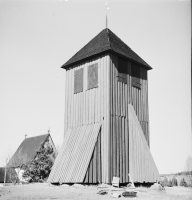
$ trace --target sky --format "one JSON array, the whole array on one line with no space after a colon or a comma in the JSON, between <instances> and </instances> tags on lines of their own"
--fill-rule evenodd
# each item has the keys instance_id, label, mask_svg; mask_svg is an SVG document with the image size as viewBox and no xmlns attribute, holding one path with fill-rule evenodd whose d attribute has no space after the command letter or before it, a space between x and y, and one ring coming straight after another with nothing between
<instances>
[{"instance_id":1,"label":"sky","mask_svg":"<svg viewBox=\"0 0 192 200\"><path fill-rule=\"evenodd\" d=\"M24 139L26 133L28 137L46 134L49 128L51 136L56 146L60 147L63 140L64 126L65 78L65 70L60 67L94 37L105 28L106 10L106 0L5 0L0 0L0 166L4 166L6 157L15 151ZM191 5L190 0L108 0L108 27L152 67L153 69L148 72L150 136L150 149L160 174L179 172L185 170L186 159L192 152L191 111Z\"/></svg>"}]
</instances>

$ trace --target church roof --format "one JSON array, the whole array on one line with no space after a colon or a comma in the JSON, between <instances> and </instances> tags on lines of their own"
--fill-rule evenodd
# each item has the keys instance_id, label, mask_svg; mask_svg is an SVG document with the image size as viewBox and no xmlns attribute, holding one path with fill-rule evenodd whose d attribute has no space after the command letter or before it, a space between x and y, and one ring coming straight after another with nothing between
<instances>
[{"instance_id":1,"label":"church roof","mask_svg":"<svg viewBox=\"0 0 192 200\"><path fill-rule=\"evenodd\" d=\"M42 144L46 141L47 137L51 135L49 134L45 134L43 135L37 136L24 139L22 143L20 145L17 150L8 163L8 167L19 167L16 165L28 164L34 159L37 153L40 149Z\"/></svg>"},{"instance_id":2,"label":"church roof","mask_svg":"<svg viewBox=\"0 0 192 200\"><path fill-rule=\"evenodd\" d=\"M63 63L62 68L66 69L70 66L86 59L97 55L106 52L112 52L128 59L139 64L148 69L152 69L150 66L128 46L117 36L109 29L107 28L103 30L89 42L72 57L64 64Z\"/></svg>"}]
</instances>

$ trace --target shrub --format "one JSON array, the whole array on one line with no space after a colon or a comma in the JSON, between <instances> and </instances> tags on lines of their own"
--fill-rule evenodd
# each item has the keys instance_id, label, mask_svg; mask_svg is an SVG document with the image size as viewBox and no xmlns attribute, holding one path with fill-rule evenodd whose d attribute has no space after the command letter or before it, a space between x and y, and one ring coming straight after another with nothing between
<instances>
[{"instance_id":1,"label":"shrub","mask_svg":"<svg viewBox=\"0 0 192 200\"><path fill-rule=\"evenodd\" d=\"M177 180L175 176L173 176L172 181L172 186L178 186Z\"/></svg>"},{"instance_id":2,"label":"shrub","mask_svg":"<svg viewBox=\"0 0 192 200\"><path fill-rule=\"evenodd\" d=\"M168 182L168 185L166 186L171 187L173 186L171 178Z\"/></svg>"},{"instance_id":3,"label":"shrub","mask_svg":"<svg viewBox=\"0 0 192 200\"><path fill-rule=\"evenodd\" d=\"M188 187L188 185L183 177L180 182L180 186Z\"/></svg>"},{"instance_id":4,"label":"shrub","mask_svg":"<svg viewBox=\"0 0 192 200\"><path fill-rule=\"evenodd\" d=\"M168 186L169 183L167 177L164 177L164 179L161 183L163 187Z\"/></svg>"},{"instance_id":5,"label":"shrub","mask_svg":"<svg viewBox=\"0 0 192 200\"><path fill-rule=\"evenodd\" d=\"M164 180L161 182L162 186L166 187L164 186L170 187L177 186L178 185L176 177L173 176L173 178L168 180L167 177L164 177Z\"/></svg>"},{"instance_id":6,"label":"shrub","mask_svg":"<svg viewBox=\"0 0 192 200\"><path fill-rule=\"evenodd\" d=\"M23 177L29 179L33 182L41 182L47 180L47 179L49 175L55 159L56 158L56 154L54 152L52 147L48 146L44 147L43 145L40 150L40 151L37 152L37 154L36 158L32 161L30 165L26 165L24 168L25 172L24 171Z\"/></svg>"},{"instance_id":7,"label":"shrub","mask_svg":"<svg viewBox=\"0 0 192 200\"><path fill-rule=\"evenodd\" d=\"M192 187L192 178L191 176L189 182L188 187Z\"/></svg>"}]
</instances>

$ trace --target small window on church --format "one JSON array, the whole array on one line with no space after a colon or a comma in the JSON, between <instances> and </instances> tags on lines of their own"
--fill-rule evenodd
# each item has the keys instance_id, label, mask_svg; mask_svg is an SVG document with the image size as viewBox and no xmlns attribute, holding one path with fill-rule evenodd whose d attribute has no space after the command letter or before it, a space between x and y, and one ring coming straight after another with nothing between
<instances>
[{"instance_id":1,"label":"small window on church","mask_svg":"<svg viewBox=\"0 0 192 200\"><path fill-rule=\"evenodd\" d=\"M83 92L83 68L77 70L75 70L74 75L74 94L81 93L79 92Z\"/></svg>"},{"instance_id":2,"label":"small window on church","mask_svg":"<svg viewBox=\"0 0 192 200\"><path fill-rule=\"evenodd\" d=\"M128 70L127 61L125 59L118 57L118 81L121 82L127 83L127 78Z\"/></svg>"},{"instance_id":3,"label":"small window on church","mask_svg":"<svg viewBox=\"0 0 192 200\"><path fill-rule=\"evenodd\" d=\"M98 87L98 63L94 63L96 64L93 64L89 66L88 67L88 83L87 88L88 90L94 88Z\"/></svg>"},{"instance_id":4,"label":"small window on church","mask_svg":"<svg viewBox=\"0 0 192 200\"><path fill-rule=\"evenodd\" d=\"M131 70L132 78L132 86L139 88L141 88L141 80L140 77L141 79L140 74L140 67L138 65L132 64Z\"/></svg>"}]
</instances>

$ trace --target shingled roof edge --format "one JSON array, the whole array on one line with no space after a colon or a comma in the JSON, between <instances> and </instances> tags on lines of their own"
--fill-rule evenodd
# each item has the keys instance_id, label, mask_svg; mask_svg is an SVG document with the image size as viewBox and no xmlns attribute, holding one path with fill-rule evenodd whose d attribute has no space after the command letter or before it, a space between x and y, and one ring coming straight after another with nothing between
<instances>
[{"instance_id":1,"label":"shingled roof edge","mask_svg":"<svg viewBox=\"0 0 192 200\"><path fill-rule=\"evenodd\" d=\"M147 63L136 53L126 44L114 33L109 29L105 28L91 40L75 54L66 62L61 66L61 68L66 69L78 63L97 56L103 53L110 52L112 52L131 61L140 65L149 70L153 68Z\"/></svg>"},{"instance_id":2,"label":"shingled roof edge","mask_svg":"<svg viewBox=\"0 0 192 200\"><path fill-rule=\"evenodd\" d=\"M71 63L67 65L63 64L61 67L61 68L66 70L71 67L76 65L77 63L81 63L91 58L97 57L98 56L102 54L109 53L107 52L112 53L113 53L121 57L133 62L134 63L142 66L142 67L147 69L148 70L154 69L152 67L144 65L130 58L128 58L125 56L121 54L120 54L117 52L111 49L108 49L108 50L101 52L97 54L95 54L91 56L84 58L75 62Z\"/></svg>"}]
</instances>

